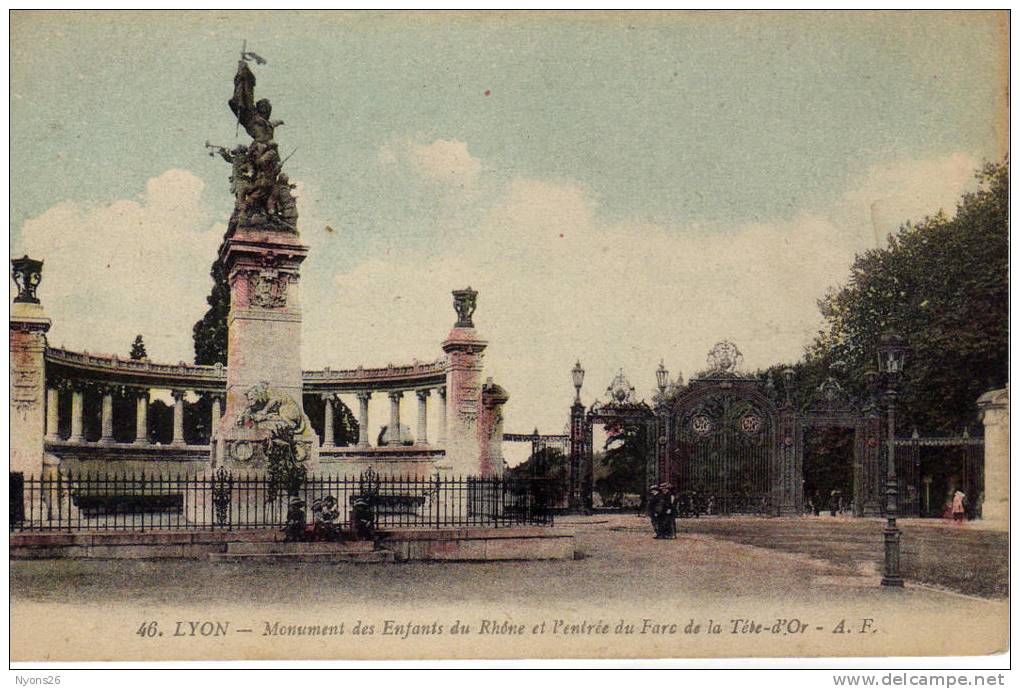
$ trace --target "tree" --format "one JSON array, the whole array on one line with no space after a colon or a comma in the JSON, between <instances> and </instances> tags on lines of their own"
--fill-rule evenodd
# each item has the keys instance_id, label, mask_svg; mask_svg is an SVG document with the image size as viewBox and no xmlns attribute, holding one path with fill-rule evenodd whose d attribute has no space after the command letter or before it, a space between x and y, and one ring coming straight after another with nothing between
<instances>
[{"instance_id":1,"label":"tree","mask_svg":"<svg viewBox=\"0 0 1020 689\"><path fill-rule=\"evenodd\" d=\"M138 333L132 344L129 356L131 360L140 360L148 357L142 335Z\"/></svg>"},{"instance_id":2,"label":"tree","mask_svg":"<svg viewBox=\"0 0 1020 689\"><path fill-rule=\"evenodd\" d=\"M536 478L545 479L543 498L549 505L554 506L562 505L567 501L570 481L570 457L557 447L541 447L533 453L525 461L507 470L507 475L512 478Z\"/></svg>"},{"instance_id":3,"label":"tree","mask_svg":"<svg viewBox=\"0 0 1020 689\"><path fill-rule=\"evenodd\" d=\"M644 497L646 478L646 460L648 453L648 439L645 429L641 425L624 424L617 426L606 425L607 439L604 446L605 451L601 458L600 467L596 469L595 488L603 498L604 504L619 504L624 494L635 494Z\"/></svg>"},{"instance_id":4,"label":"tree","mask_svg":"<svg viewBox=\"0 0 1020 689\"><path fill-rule=\"evenodd\" d=\"M864 391L863 372L875 368L875 352L882 333L891 327L908 340L911 350L902 389L900 406L903 426L914 425L928 432L955 433L976 422L976 399L988 389L1004 385L1008 381L1009 289L1008 161L987 165L977 173L980 189L962 198L952 219L942 213L902 226L886 248L869 251L856 257L849 282L819 301L825 324L797 371L810 380L822 379L827 371L840 370L841 384L853 391Z\"/></svg>"},{"instance_id":5,"label":"tree","mask_svg":"<svg viewBox=\"0 0 1020 689\"><path fill-rule=\"evenodd\" d=\"M194 324L193 335L195 354L195 363L201 365L211 365L218 363L227 364L227 318L230 307L230 290L222 261L218 258L213 262L210 273L214 283L210 294L207 298L209 308L201 320Z\"/></svg>"}]
</instances>

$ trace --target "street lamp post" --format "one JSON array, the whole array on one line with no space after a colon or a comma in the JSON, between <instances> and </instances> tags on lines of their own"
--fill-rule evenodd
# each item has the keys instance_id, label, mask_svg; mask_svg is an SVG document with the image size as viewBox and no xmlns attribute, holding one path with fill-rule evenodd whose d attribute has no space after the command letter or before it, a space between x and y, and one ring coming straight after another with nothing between
<instances>
[{"instance_id":1,"label":"street lamp post","mask_svg":"<svg viewBox=\"0 0 1020 689\"><path fill-rule=\"evenodd\" d=\"M881 583L885 587L902 587L904 583L900 571L900 549L901 533L896 524L897 502L898 489L895 462L895 409L899 383L903 370L907 352L907 348L902 339L895 332L888 332L882 336L878 350L879 369L885 375L888 425L886 499L886 510L887 523L884 531L885 567Z\"/></svg>"},{"instance_id":2,"label":"street lamp post","mask_svg":"<svg viewBox=\"0 0 1020 689\"><path fill-rule=\"evenodd\" d=\"M572 381L575 388L576 395L575 398L575 404L580 404L580 391L583 385L585 375L585 371L578 360L574 367L571 371Z\"/></svg>"},{"instance_id":3,"label":"street lamp post","mask_svg":"<svg viewBox=\"0 0 1020 689\"><path fill-rule=\"evenodd\" d=\"M570 422L570 464L568 504L571 510L578 510L582 508L581 489L582 480L581 471L585 453L584 441L585 423L585 411L580 396L580 392L585 376L585 371L578 360L571 372L572 380L575 390L575 399L571 407Z\"/></svg>"},{"instance_id":4,"label":"street lamp post","mask_svg":"<svg viewBox=\"0 0 1020 689\"><path fill-rule=\"evenodd\" d=\"M666 443L668 420L668 408L667 391L670 387L669 372L664 365L664 361L660 359L660 363L655 373L658 392L655 402L655 422L651 429L653 433L653 443L656 472L654 480L660 483L672 483L674 476L670 465ZM653 476L646 476L646 483L651 484ZM678 490L680 486L676 485L674 489Z\"/></svg>"},{"instance_id":5,"label":"street lamp post","mask_svg":"<svg viewBox=\"0 0 1020 689\"><path fill-rule=\"evenodd\" d=\"M794 369L787 367L782 372L784 379L785 406L789 409L793 407L792 395L794 380L796 373Z\"/></svg>"},{"instance_id":6,"label":"street lamp post","mask_svg":"<svg viewBox=\"0 0 1020 689\"><path fill-rule=\"evenodd\" d=\"M656 377L657 385L660 396L663 396L669 383L669 371L665 368L663 359L660 363L655 373Z\"/></svg>"}]
</instances>

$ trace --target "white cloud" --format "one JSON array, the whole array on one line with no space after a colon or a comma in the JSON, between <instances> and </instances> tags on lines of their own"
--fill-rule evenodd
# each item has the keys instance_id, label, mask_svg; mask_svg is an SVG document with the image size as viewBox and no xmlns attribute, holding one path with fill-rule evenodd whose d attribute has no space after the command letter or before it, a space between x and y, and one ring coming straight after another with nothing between
<instances>
[{"instance_id":1,"label":"white cloud","mask_svg":"<svg viewBox=\"0 0 1020 689\"><path fill-rule=\"evenodd\" d=\"M412 254L370 260L334 277L335 292L322 307L345 325L338 346L336 329L308 322L305 352L309 357L341 346L345 360L379 365L416 356L424 360L440 354L438 345L453 320L449 291L469 284L480 291L476 325L491 343L486 357L487 372L509 389L512 399L507 409L507 429L525 432L537 425L548 432L560 432L572 394L568 371L578 357L588 370L585 400L600 396L618 367L623 367L642 396L654 387L654 368L662 356L674 374L680 369L685 377L704 367L707 350L720 338L731 338L742 348L748 369L797 359L821 324L816 299L845 280L855 253L876 245L868 211L873 197L890 213L890 232L903 220L955 202L977 164L963 155L942 160L906 161L869 170L827 212L805 210L787 219L710 230L679 224L671 227L600 220L600 202L579 185L517 178L478 202L485 206L480 225L459 225L442 252L426 261Z\"/></svg>"},{"instance_id":2,"label":"white cloud","mask_svg":"<svg viewBox=\"0 0 1020 689\"><path fill-rule=\"evenodd\" d=\"M211 281L208 273L225 226L211 223L201 200L204 183L188 171L170 170L147 182L145 191L135 200L122 200L97 207L66 201L27 221L22 228L20 246L14 250L45 260L40 296L53 323L49 338L53 345L65 344L70 348L126 355L136 334L142 333L151 358L167 361L191 360L193 355L191 331L193 323L204 314Z\"/></svg>"},{"instance_id":3,"label":"white cloud","mask_svg":"<svg viewBox=\"0 0 1020 689\"><path fill-rule=\"evenodd\" d=\"M468 186L473 182L482 170L481 161L471 155L466 142L456 140L437 139L425 143L421 136L414 138L405 138L382 145L376 155L377 163L384 166L399 164L407 165L424 180L441 185Z\"/></svg>"},{"instance_id":4,"label":"white cloud","mask_svg":"<svg viewBox=\"0 0 1020 689\"><path fill-rule=\"evenodd\" d=\"M508 388L507 431L560 432L572 397L569 370L578 357L586 367L585 401L601 395L616 369L622 366L642 397L650 393L658 360L687 377L704 366L706 351L720 338L734 339L743 351L748 369L797 358L820 324L816 301L830 287L844 282L855 253L876 245L873 214L882 238L904 220L953 206L962 191L971 187L976 161L965 155L877 166L851 181L832 208L803 210L788 218L731 227L705 228L679 221L672 226L606 221L599 199L578 184L519 178L501 182L469 154L463 141L391 144L379 162L400 171L478 178L473 191L442 207L438 217L406 217L407 224L439 224L441 239L427 254L392 241L392 251L366 258L349 269L337 269L325 258L349 240L348 230L319 208L317 191L305 183L298 188L303 237L312 247L302 284L305 317L302 352L305 367L352 367L435 359L454 318L449 290L470 285L481 292L475 320L481 335L490 340L485 372ZM188 172L172 170L150 181L140 198L99 207L63 202L25 224L19 249L46 260L41 296L54 321L51 342L73 348L126 353L134 334L143 332L152 357L165 361L191 360L191 325L203 314L210 285L208 270L224 228L210 223L201 201L203 183ZM386 421L386 402L373 400L373 426ZM413 400L405 400L405 418L413 418Z\"/></svg>"},{"instance_id":5,"label":"white cloud","mask_svg":"<svg viewBox=\"0 0 1020 689\"><path fill-rule=\"evenodd\" d=\"M474 178L481 171L481 163L469 153L465 141L438 139L427 145L414 145L411 151L420 173L427 178L446 183L465 183Z\"/></svg>"},{"instance_id":6,"label":"white cloud","mask_svg":"<svg viewBox=\"0 0 1020 689\"><path fill-rule=\"evenodd\" d=\"M843 198L843 204L837 211L852 226L870 229L865 233L871 241L881 244L906 221L919 221L941 209L951 216L962 193L976 188L975 171L981 162L970 155L959 152L945 157L923 160L899 160L871 167L862 175L852 180Z\"/></svg>"}]
</instances>

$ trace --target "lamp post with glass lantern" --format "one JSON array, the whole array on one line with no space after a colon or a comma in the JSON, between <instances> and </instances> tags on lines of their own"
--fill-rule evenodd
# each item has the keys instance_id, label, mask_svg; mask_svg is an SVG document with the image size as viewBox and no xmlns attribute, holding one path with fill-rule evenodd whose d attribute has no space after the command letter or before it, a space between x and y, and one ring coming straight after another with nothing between
<instances>
[{"instance_id":1,"label":"lamp post with glass lantern","mask_svg":"<svg viewBox=\"0 0 1020 689\"><path fill-rule=\"evenodd\" d=\"M673 475L667 453L667 430L669 413L667 391L670 387L669 371L664 367L664 361L660 359L660 363L655 372L657 391L655 410L654 443L653 445L657 470L657 483L672 483ZM673 486L674 490L679 490L679 486Z\"/></svg>"},{"instance_id":2,"label":"lamp post with glass lantern","mask_svg":"<svg viewBox=\"0 0 1020 689\"><path fill-rule=\"evenodd\" d=\"M660 396L664 396L667 387L669 383L669 371L665 368L663 359L660 363L655 373L656 377L657 386Z\"/></svg>"},{"instance_id":3,"label":"lamp post with glass lantern","mask_svg":"<svg viewBox=\"0 0 1020 689\"><path fill-rule=\"evenodd\" d=\"M585 453L584 440L585 410L580 397L580 391L583 385L585 371L578 360L571 372L572 381L575 389L575 399L571 407L570 416L570 467L568 505L571 510L578 510L582 507L581 488L581 473Z\"/></svg>"},{"instance_id":4,"label":"lamp post with glass lantern","mask_svg":"<svg viewBox=\"0 0 1020 689\"><path fill-rule=\"evenodd\" d=\"M908 348L900 336L891 331L882 335L878 349L878 358L879 370L885 377L888 427L887 457L886 504L885 509L887 520L884 532L885 566L881 584L885 587L902 587L904 582L900 572L900 549L901 533L896 523L898 489L895 462L895 408L900 380L904 367Z\"/></svg>"}]
</instances>

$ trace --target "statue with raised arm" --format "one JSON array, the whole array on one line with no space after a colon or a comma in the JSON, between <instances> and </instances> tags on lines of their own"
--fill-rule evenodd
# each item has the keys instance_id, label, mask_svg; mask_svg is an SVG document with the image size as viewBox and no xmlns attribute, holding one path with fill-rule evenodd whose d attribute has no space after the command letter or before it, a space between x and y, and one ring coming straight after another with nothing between
<instances>
[{"instance_id":1,"label":"statue with raised arm","mask_svg":"<svg viewBox=\"0 0 1020 689\"><path fill-rule=\"evenodd\" d=\"M284 123L280 120L271 120L272 108L268 99L255 100L255 76L248 65L249 60L264 65L264 60L256 54L243 49L234 80L234 90L228 104L238 123L253 139L250 145L240 145L232 149L206 144L211 157L217 154L232 165L231 190L235 197L235 208L228 228L231 235L238 227L255 226L297 233L297 208L292 192L293 186L282 172L283 163L274 137L276 128Z\"/></svg>"},{"instance_id":2,"label":"statue with raised arm","mask_svg":"<svg viewBox=\"0 0 1020 689\"><path fill-rule=\"evenodd\" d=\"M253 53L245 53L239 61L238 70L234 79L234 94L228 102L229 106L240 124L252 138L255 142L267 144L273 141L276 127L285 124L280 120L271 120L272 105L268 99L262 99L257 102L254 101L255 76L248 66L246 56Z\"/></svg>"}]
</instances>

